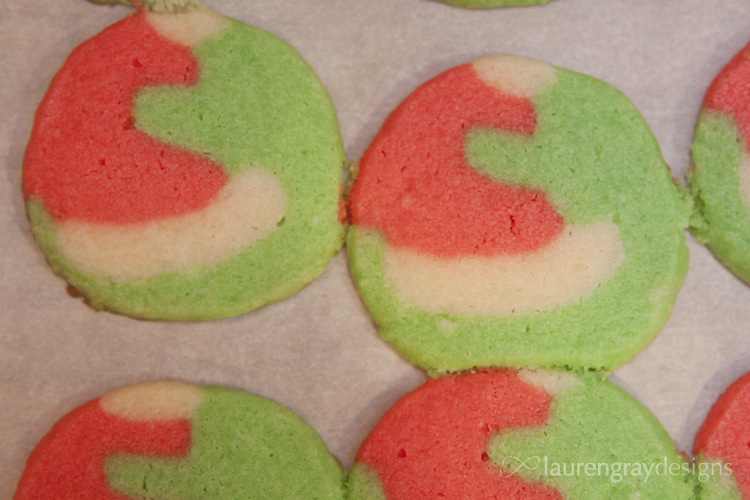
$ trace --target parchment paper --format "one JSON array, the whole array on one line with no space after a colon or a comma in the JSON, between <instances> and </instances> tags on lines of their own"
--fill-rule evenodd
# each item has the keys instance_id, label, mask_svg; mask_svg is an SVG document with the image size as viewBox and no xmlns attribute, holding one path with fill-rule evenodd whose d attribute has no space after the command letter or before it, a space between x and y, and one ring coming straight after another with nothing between
<instances>
[{"instance_id":1,"label":"parchment paper","mask_svg":"<svg viewBox=\"0 0 750 500\"><path fill-rule=\"evenodd\" d=\"M51 272L29 234L20 189L21 164L35 109L49 82L72 48L129 12L125 7L94 6L82 0L0 0L0 166L0 298L0 498L11 498L28 453L55 422L72 408L118 386L158 378L226 385L269 397L295 411L315 428L344 467L350 466L359 444L390 404L422 382L425 374L402 360L379 338L350 281L343 254L336 255L323 276L290 299L237 318L205 323L181 324L139 321L105 312L95 312L67 294L65 283ZM557 0L545 6L471 12L426 0L205 0L213 8L277 34L296 47L317 72L336 105L347 156L358 159L390 110L424 80L471 58L496 53L513 53L542 59L604 79L630 97L651 126L676 177L683 178L688 168L693 126L704 91L719 69L750 39L750 4L745 0ZM660 420L682 449L689 450L695 433L713 400L730 382L750 368L750 288L732 276L706 249L690 240L691 266L670 322L649 348L614 373L612 379L642 401Z\"/></svg>"}]
</instances>

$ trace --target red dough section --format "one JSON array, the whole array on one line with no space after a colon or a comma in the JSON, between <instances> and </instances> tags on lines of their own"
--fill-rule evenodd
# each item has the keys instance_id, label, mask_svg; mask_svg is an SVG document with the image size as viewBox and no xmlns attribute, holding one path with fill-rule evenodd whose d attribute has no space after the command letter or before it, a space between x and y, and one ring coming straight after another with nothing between
<instances>
[{"instance_id":1,"label":"red dough section","mask_svg":"<svg viewBox=\"0 0 750 500\"><path fill-rule=\"evenodd\" d=\"M67 218L100 223L130 223L182 214L200 209L213 199L227 180L219 165L204 157L156 141L134 127L132 108L136 92L146 86L164 84L193 85L198 78L198 68L189 48L177 44L157 34L141 12L111 26L74 50L53 81L37 113L35 125L25 158L23 184L25 196L39 198L49 213L58 220Z\"/></svg>"},{"instance_id":2,"label":"red dough section","mask_svg":"<svg viewBox=\"0 0 750 500\"><path fill-rule=\"evenodd\" d=\"M750 149L750 43L732 59L722 70L710 86L705 97L704 106L712 110L719 111L728 115L735 120L745 144L745 149Z\"/></svg>"},{"instance_id":3,"label":"red dough section","mask_svg":"<svg viewBox=\"0 0 750 500\"><path fill-rule=\"evenodd\" d=\"M505 95L481 81L470 65L463 65L446 72L420 87L392 113L361 160L350 198L351 221L358 226L380 229L390 244L440 256L491 255L534 251L550 241L562 230L563 219L540 191L504 185L480 174L466 163L463 139L470 128L482 127L529 135L535 130L536 119L533 104L527 99Z\"/></svg>"},{"instance_id":4,"label":"red dough section","mask_svg":"<svg viewBox=\"0 0 750 500\"><path fill-rule=\"evenodd\" d=\"M386 414L363 444L356 460L375 469L387 498L471 498L492 499L509 498L520 499L561 498L557 491L544 485L524 481L517 476L502 478L503 470L491 462L487 453L488 439L498 432L512 428L541 426L547 422L551 399L544 391L523 382L511 371L495 371L429 380L422 386L396 403Z\"/></svg>"},{"instance_id":5,"label":"red dough section","mask_svg":"<svg viewBox=\"0 0 750 500\"><path fill-rule=\"evenodd\" d=\"M743 498L750 498L750 372L737 380L721 395L708 414L696 437L694 445L694 454L709 458L718 459L730 464L732 475L736 481Z\"/></svg>"},{"instance_id":6,"label":"red dough section","mask_svg":"<svg viewBox=\"0 0 750 500\"><path fill-rule=\"evenodd\" d=\"M108 488L104 467L105 457L116 452L156 456L184 457L190 449L190 422L186 420L158 421L131 421L103 412L97 399L78 408L59 421L32 452L15 494L14 500L29 500L75 498L81 500L101 500L126 498L113 492Z\"/></svg>"}]
</instances>

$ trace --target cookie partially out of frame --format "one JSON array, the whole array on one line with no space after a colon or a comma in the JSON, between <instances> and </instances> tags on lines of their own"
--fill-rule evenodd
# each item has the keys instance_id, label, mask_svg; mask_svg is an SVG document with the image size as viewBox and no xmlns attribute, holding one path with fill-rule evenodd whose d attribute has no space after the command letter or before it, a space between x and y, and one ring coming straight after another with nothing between
<instances>
[{"instance_id":1,"label":"cookie partially out of frame","mask_svg":"<svg viewBox=\"0 0 750 500\"><path fill-rule=\"evenodd\" d=\"M739 52L720 72L707 90L698 120L692 150L693 167L688 179L700 215L694 222L693 231L729 269L746 282L750 282L750 44Z\"/></svg>"},{"instance_id":2,"label":"cookie partially out of frame","mask_svg":"<svg viewBox=\"0 0 750 500\"><path fill-rule=\"evenodd\" d=\"M693 452L696 457L698 472L704 485L703 499L737 498L750 499L750 373L744 375L731 384L713 405L695 438Z\"/></svg>"},{"instance_id":3,"label":"cookie partially out of frame","mask_svg":"<svg viewBox=\"0 0 750 500\"><path fill-rule=\"evenodd\" d=\"M662 426L642 405L618 387L592 374L580 376L567 372L505 370L484 372L431 379L396 403L384 416L361 446L349 481L350 499L355 500L394 500L424 498L479 499L501 498L524 499L656 498L691 499L697 482Z\"/></svg>"},{"instance_id":4,"label":"cookie partially out of frame","mask_svg":"<svg viewBox=\"0 0 750 500\"><path fill-rule=\"evenodd\" d=\"M446 71L413 91L389 116L360 161L349 199L352 226L348 234L347 248L352 274L360 293L382 336L406 359L430 371L441 372L492 366L550 367L561 366L610 370L637 354L659 332L670 313L688 266L684 231L691 208L673 182L656 141L640 114L625 96L602 81L539 61L513 56L498 56L479 59Z\"/></svg>"},{"instance_id":5,"label":"cookie partially out of frame","mask_svg":"<svg viewBox=\"0 0 750 500\"><path fill-rule=\"evenodd\" d=\"M343 475L339 466L315 431L288 410L261 397L220 387L198 386L177 382L149 382L119 389L78 407L59 421L40 442L31 454L14 496L15 500L61 499L68 498L97 500L121 498L193 498L225 500L231 498L269 499L292 498L343 499Z\"/></svg>"},{"instance_id":6,"label":"cookie partially out of frame","mask_svg":"<svg viewBox=\"0 0 750 500\"><path fill-rule=\"evenodd\" d=\"M56 76L38 110L23 169L23 189L32 230L50 265L94 306L141 318L199 320L237 315L291 295L321 273L344 239L340 216L341 169L344 159L336 117L328 95L311 69L293 49L273 35L191 3L178 13L151 12L143 8L74 49Z\"/></svg>"}]
</instances>

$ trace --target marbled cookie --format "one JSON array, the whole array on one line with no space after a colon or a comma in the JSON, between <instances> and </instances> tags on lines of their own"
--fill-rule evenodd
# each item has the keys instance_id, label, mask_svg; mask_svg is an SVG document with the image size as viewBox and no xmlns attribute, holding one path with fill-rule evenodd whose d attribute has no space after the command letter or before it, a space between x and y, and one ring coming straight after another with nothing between
<instances>
[{"instance_id":1,"label":"marbled cookie","mask_svg":"<svg viewBox=\"0 0 750 500\"><path fill-rule=\"evenodd\" d=\"M580 376L565 372L517 371L504 370L434 378L400 400L388 411L360 447L349 482L350 499L355 500L400 500L423 498L479 499L606 498L652 498L691 499L696 482L687 463L683 460L659 422L638 402L616 386L591 374Z\"/></svg>"},{"instance_id":2,"label":"marbled cookie","mask_svg":"<svg viewBox=\"0 0 750 500\"><path fill-rule=\"evenodd\" d=\"M690 207L672 181L653 135L635 108L622 94L602 81L538 61L511 56L481 58L447 71L419 87L387 119L360 161L348 203L352 222L347 244L352 274L363 299L384 338L408 360L430 371L444 372L491 366L576 367L610 370L638 353L659 331L669 315L688 265L684 233Z\"/></svg>"},{"instance_id":3,"label":"marbled cookie","mask_svg":"<svg viewBox=\"0 0 750 500\"><path fill-rule=\"evenodd\" d=\"M152 12L143 7L76 48L54 79L37 113L23 168L23 189L32 230L50 265L95 306L141 318L200 320L236 315L288 296L319 275L343 241L343 226L340 220L341 169L344 159L336 117L329 98L311 69L292 48L276 37L185 0L186 7L178 13Z\"/></svg>"},{"instance_id":4,"label":"marbled cookie","mask_svg":"<svg viewBox=\"0 0 750 500\"><path fill-rule=\"evenodd\" d=\"M693 224L693 232L729 269L746 282L750 282L750 45L739 52L721 71L707 90L697 124L692 149L693 168L689 176L689 180L698 211Z\"/></svg>"},{"instance_id":5,"label":"marbled cookie","mask_svg":"<svg viewBox=\"0 0 750 500\"><path fill-rule=\"evenodd\" d=\"M704 489L703 499L708 500L723 498L750 498L750 373L741 377L729 386L713 405L696 436L693 449L697 462L697 472L700 476Z\"/></svg>"},{"instance_id":6,"label":"marbled cookie","mask_svg":"<svg viewBox=\"0 0 750 500\"><path fill-rule=\"evenodd\" d=\"M343 499L343 474L338 464L314 430L288 410L261 397L220 387L204 387L176 382L150 382L119 389L77 408L60 420L41 441L30 455L15 494L15 500L63 499L68 498L97 500L121 498L193 498L225 500L231 498L269 499L292 498Z\"/></svg>"}]
</instances>

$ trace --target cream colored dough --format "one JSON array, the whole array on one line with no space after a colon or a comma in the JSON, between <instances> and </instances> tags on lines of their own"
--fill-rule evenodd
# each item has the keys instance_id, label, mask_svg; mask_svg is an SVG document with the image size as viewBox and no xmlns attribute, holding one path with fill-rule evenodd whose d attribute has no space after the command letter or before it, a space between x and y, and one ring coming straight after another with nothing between
<instances>
[{"instance_id":1,"label":"cream colored dough","mask_svg":"<svg viewBox=\"0 0 750 500\"><path fill-rule=\"evenodd\" d=\"M543 390L548 394L552 396L556 396L563 392L576 387L580 385L580 380L570 373L541 370L519 370L518 375L521 380L527 383Z\"/></svg>"},{"instance_id":2,"label":"cream colored dough","mask_svg":"<svg viewBox=\"0 0 750 500\"><path fill-rule=\"evenodd\" d=\"M617 226L612 223L599 223L586 226L566 226L558 238L540 250L532 253L486 257L463 257L448 259L427 255L409 249L397 249L387 246L384 255L387 280L395 294L409 304L429 312L474 316L502 316L527 314L574 303L595 291L598 286L613 276L624 259L624 251Z\"/></svg>"},{"instance_id":3,"label":"cream colored dough","mask_svg":"<svg viewBox=\"0 0 750 500\"><path fill-rule=\"evenodd\" d=\"M282 187L274 175L261 169L252 169L244 173L231 177L217 197L204 209L193 213L147 222L122 225L90 223L70 220L59 223L56 230L59 247L67 259L83 272L112 278L117 281L130 281L168 272L188 272L195 267L215 265L265 237L274 230L286 212L286 198Z\"/></svg>"},{"instance_id":4,"label":"cream colored dough","mask_svg":"<svg viewBox=\"0 0 750 500\"><path fill-rule=\"evenodd\" d=\"M105 412L127 419L140 421L147 420L161 420L190 419L202 400L202 391L200 387L182 382L170 381L158 381L138 384L121 388L105 395L100 398L100 405Z\"/></svg>"},{"instance_id":5,"label":"cream colored dough","mask_svg":"<svg viewBox=\"0 0 750 500\"><path fill-rule=\"evenodd\" d=\"M203 7L183 13L165 13L151 12L147 13L147 19L157 32L177 43L189 46L194 46L211 37L229 25L229 19L213 10Z\"/></svg>"},{"instance_id":6,"label":"cream colored dough","mask_svg":"<svg viewBox=\"0 0 750 500\"><path fill-rule=\"evenodd\" d=\"M511 55L487 56L477 59L472 62L473 69L483 82L507 94L518 97L531 98L556 81L556 71L554 66L542 61Z\"/></svg>"}]
</instances>

